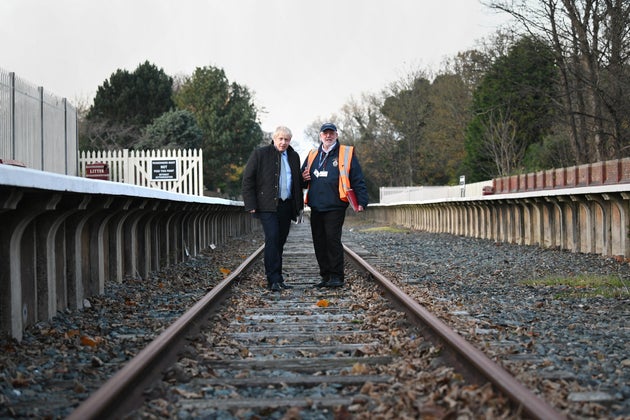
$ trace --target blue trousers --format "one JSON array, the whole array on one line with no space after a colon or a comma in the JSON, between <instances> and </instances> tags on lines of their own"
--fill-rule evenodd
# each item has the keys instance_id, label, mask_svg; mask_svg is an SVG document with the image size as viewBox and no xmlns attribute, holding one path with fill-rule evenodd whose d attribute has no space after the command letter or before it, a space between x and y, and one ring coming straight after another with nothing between
<instances>
[{"instance_id":1,"label":"blue trousers","mask_svg":"<svg viewBox=\"0 0 630 420\"><path fill-rule=\"evenodd\" d=\"M290 200L282 202L280 200L276 212L260 212L255 214L260 221L264 232L265 241L264 254L264 259L265 273L267 278L268 284L277 283L282 283L284 280L282 276L282 259L283 249L289 233L291 222L291 214L292 206Z\"/></svg>"}]
</instances>

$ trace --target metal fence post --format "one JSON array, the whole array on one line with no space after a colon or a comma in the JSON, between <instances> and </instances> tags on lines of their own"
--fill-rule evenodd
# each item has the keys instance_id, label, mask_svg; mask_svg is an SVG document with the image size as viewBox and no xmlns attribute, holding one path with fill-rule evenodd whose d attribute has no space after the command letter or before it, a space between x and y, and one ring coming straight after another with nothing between
<instances>
[{"instance_id":1,"label":"metal fence post","mask_svg":"<svg viewBox=\"0 0 630 420\"><path fill-rule=\"evenodd\" d=\"M11 148L11 159L16 159L16 137L15 128L16 124L15 117L16 119L15 104L15 75L14 71L9 73L10 85L10 114L11 122L10 120L11 128L10 126Z\"/></svg>"}]
</instances>

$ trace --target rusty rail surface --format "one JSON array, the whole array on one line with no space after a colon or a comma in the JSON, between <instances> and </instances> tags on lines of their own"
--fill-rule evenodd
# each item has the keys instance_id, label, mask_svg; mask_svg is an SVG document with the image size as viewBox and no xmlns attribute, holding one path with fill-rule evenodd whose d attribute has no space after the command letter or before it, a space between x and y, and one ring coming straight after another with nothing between
<instances>
[{"instance_id":1,"label":"rusty rail surface","mask_svg":"<svg viewBox=\"0 0 630 420\"><path fill-rule=\"evenodd\" d=\"M108 419L117 418L134 405L134 398L138 398L142 391L154 378L154 374L165 368L174 359L177 343L181 340L209 316L213 307L219 304L226 297L231 283L252 265L260 256L264 249L264 244L247 258L243 263L163 332L142 351L128 362L122 369L86 400L69 416L67 420Z\"/></svg>"},{"instance_id":2,"label":"rusty rail surface","mask_svg":"<svg viewBox=\"0 0 630 420\"><path fill-rule=\"evenodd\" d=\"M437 337L443 344L447 345L453 354L469 363L463 367L469 370L473 368L473 373L481 375L503 392L516 404L521 406L524 412L536 419L546 420L557 419L566 419L566 417L519 382L517 379L454 331L420 304L411 298L348 247L344 245L345 252L360 268L366 271L387 290L390 295L395 299L414 317L414 321L419 322L427 327L433 337Z\"/></svg>"},{"instance_id":3,"label":"rusty rail surface","mask_svg":"<svg viewBox=\"0 0 630 420\"><path fill-rule=\"evenodd\" d=\"M70 415L69 419L105 419L116 418L126 413L135 406L144 388L174 359L178 342L208 318L213 310L226 298L235 280L261 256L264 244L232 273L215 287L200 301L173 324L90 397L85 401ZM514 405L527 414L528 418L541 419L563 419L567 418L516 380L513 376L460 336L421 305L406 294L359 256L356 252L344 245L346 253L360 271L367 272L406 313L411 315L411 323L421 326L422 331L433 341L438 341L462 366L472 377L481 378L497 387ZM295 363L280 359L267 361L268 364L273 362L280 366ZM240 401L224 401L225 406L233 406ZM226 360L225 364L239 366L238 362ZM324 359L305 359L315 364ZM239 404L256 404L256 401L244 401ZM233 385L238 382L238 378L232 378ZM283 403L273 400L270 405ZM242 365L251 367L247 360ZM338 376L330 380L339 381ZM252 382L251 378L241 380ZM354 379L346 376L346 380ZM222 363L219 359L217 366Z\"/></svg>"}]
</instances>

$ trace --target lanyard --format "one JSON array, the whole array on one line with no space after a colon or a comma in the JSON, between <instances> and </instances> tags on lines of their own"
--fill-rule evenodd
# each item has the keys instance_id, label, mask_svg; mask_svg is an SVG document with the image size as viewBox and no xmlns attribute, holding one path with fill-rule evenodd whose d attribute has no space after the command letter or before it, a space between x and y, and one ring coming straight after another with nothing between
<instances>
[{"instance_id":1,"label":"lanyard","mask_svg":"<svg viewBox=\"0 0 630 420\"><path fill-rule=\"evenodd\" d=\"M325 166L328 155L330 152L327 153L322 150L320 154L319 159L318 169L320 170ZM323 158L322 160L322 156L324 156Z\"/></svg>"}]
</instances>

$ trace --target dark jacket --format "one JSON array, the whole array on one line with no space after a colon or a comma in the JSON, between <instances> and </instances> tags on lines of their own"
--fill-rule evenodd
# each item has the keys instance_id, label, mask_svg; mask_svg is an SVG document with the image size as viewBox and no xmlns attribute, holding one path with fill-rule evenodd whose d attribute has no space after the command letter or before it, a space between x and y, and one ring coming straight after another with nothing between
<instances>
[{"instance_id":1,"label":"dark jacket","mask_svg":"<svg viewBox=\"0 0 630 420\"><path fill-rule=\"evenodd\" d=\"M248 161L243 175L242 190L245 211L255 210L259 212L276 212L279 196L279 180L281 164L281 154L272 143L270 145L257 148L251 155ZM299 154L289 145L287 151L292 180L292 220L296 220L299 213L304 208Z\"/></svg>"},{"instance_id":2,"label":"dark jacket","mask_svg":"<svg viewBox=\"0 0 630 420\"><path fill-rule=\"evenodd\" d=\"M320 156L322 152L321 144L318 150L318 154L315 158L310 169L311 179L308 186L308 206L315 210L320 211L342 210L347 208L350 203L342 201L339 197L339 167L338 163L339 149L339 141L320 167ZM358 203L367 209L368 204L368 193L361 167L358 160L355 149L352 157L349 176L350 182L350 186L354 191L356 195ZM324 170L328 172L326 177L318 177L313 173ZM307 158L301 167L303 171L309 162Z\"/></svg>"}]
</instances>

